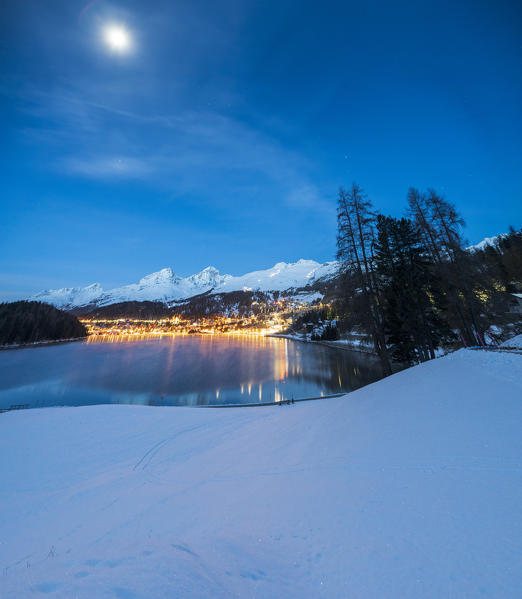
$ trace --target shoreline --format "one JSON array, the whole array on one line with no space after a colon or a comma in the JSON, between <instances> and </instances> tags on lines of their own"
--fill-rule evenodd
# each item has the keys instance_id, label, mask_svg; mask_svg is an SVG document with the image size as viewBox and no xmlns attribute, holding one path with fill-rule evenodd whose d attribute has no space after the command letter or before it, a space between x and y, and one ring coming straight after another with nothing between
<instances>
[{"instance_id":1,"label":"shoreline","mask_svg":"<svg viewBox=\"0 0 522 599\"><path fill-rule=\"evenodd\" d=\"M339 343L339 341L315 340L310 340L301 338L287 334L280 334L274 333L272 334L267 334L266 337L270 337L287 339L304 343L323 345L330 348L341 349L347 351L353 351L365 354L375 358L379 358L373 350L365 349L345 343Z\"/></svg>"},{"instance_id":2,"label":"shoreline","mask_svg":"<svg viewBox=\"0 0 522 599\"><path fill-rule=\"evenodd\" d=\"M45 340L34 342L20 344L4 345L0 345L0 351L9 350L15 350L20 349L40 347L40 346L57 345L76 342L87 340L89 336L80 337L55 340Z\"/></svg>"},{"instance_id":3,"label":"shoreline","mask_svg":"<svg viewBox=\"0 0 522 599\"><path fill-rule=\"evenodd\" d=\"M286 339L303 343L322 345L326 347L348 351L354 351L377 358L375 352L369 349L363 349L359 347L353 346L347 343L339 343L338 341L316 340L309 340L286 334L271 333L261 336ZM51 345L57 345L89 340L90 335L86 335L88 336L55 340L45 340L20 344L0 345L0 351L9 350L13 350L29 348L43 347ZM201 333L188 335L189 336L203 335ZM152 335L159 337L164 335Z\"/></svg>"}]
</instances>

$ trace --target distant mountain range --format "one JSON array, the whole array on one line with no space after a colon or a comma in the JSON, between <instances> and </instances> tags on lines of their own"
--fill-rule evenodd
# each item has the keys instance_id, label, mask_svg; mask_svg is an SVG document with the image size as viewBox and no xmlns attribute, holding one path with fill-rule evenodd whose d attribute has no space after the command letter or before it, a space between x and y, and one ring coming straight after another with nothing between
<instances>
[{"instance_id":1,"label":"distant mountain range","mask_svg":"<svg viewBox=\"0 0 522 599\"><path fill-rule=\"evenodd\" d=\"M130 301L158 301L166 303L179 302L204 293L224 293L243 290L248 291L293 291L305 288L323 280L329 280L337 274L338 263L334 261L322 264L312 260L300 260L294 263L279 262L269 269L251 272L241 276L223 275L211 265L200 272L184 278L176 275L170 267L143 277L139 282L106 291L97 283L82 287L75 287L41 291L29 299L45 302L63 309L71 309L88 306L95 307Z\"/></svg>"},{"instance_id":2,"label":"distant mountain range","mask_svg":"<svg viewBox=\"0 0 522 599\"><path fill-rule=\"evenodd\" d=\"M241 276L223 275L211 265L200 272L184 278L178 275L169 267L145 276L137 282L110 290L105 290L97 283L82 287L75 287L47 290L41 292L28 299L45 302L66 310L86 307L91 308L101 307L123 302L156 301L171 304L184 301L202 294L220 294L235 291L258 291L267 292L276 291L292 293L312 286L316 288L337 275L339 264L335 261L320 263L313 260L301 259L293 263L279 262L269 269L250 272ZM478 244L466 248L472 253L496 244L503 234L481 240ZM316 294L310 297L318 298Z\"/></svg>"}]
</instances>

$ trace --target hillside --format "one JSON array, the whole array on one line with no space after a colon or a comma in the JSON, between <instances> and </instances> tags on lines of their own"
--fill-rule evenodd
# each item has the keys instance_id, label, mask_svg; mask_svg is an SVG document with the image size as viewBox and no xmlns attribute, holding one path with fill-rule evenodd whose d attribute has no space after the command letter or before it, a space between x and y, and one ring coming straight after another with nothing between
<instances>
[{"instance_id":1,"label":"hillside","mask_svg":"<svg viewBox=\"0 0 522 599\"><path fill-rule=\"evenodd\" d=\"M20 344L83 337L87 335L86 327L72 314L59 310L53 306L39 302L19 301L20 302L4 303L0 304L0 345Z\"/></svg>"},{"instance_id":2,"label":"hillside","mask_svg":"<svg viewBox=\"0 0 522 599\"><path fill-rule=\"evenodd\" d=\"M439 599L443 597L519 597L522 584L521 560L522 446L522 355L462 350L454 354L414 367L341 398L270 408L205 409L108 406L30 410L0 415L0 454L10 459L0 462L2 530L0 549L3 595L20 599L44 595L65 599L178 597L227 599L235 597Z\"/></svg>"}]
</instances>

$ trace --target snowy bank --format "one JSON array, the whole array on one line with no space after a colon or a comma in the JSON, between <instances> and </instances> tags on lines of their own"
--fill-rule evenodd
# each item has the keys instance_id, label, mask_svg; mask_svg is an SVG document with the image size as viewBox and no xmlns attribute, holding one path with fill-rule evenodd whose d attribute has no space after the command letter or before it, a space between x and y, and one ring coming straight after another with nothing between
<instances>
[{"instance_id":1,"label":"snowy bank","mask_svg":"<svg viewBox=\"0 0 522 599\"><path fill-rule=\"evenodd\" d=\"M515 348L522 349L522 334L511 338L505 341L501 344L502 347Z\"/></svg>"},{"instance_id":2,"label":"snowy bank","mask_svg":"<svg viewBox=\"0 0 522 599\"><path fill-rule=\"evenodd\" d=\"M256 597L261 598L387 598L496 597L504 599L520 597L522 548L522 355L462 350L454 354L407 370L341 398L279 407L217 410L108 406L30 410L0 415L0 533L0 596L10 598L34 597L147 599Z\"/></svg>"}]
</instances>

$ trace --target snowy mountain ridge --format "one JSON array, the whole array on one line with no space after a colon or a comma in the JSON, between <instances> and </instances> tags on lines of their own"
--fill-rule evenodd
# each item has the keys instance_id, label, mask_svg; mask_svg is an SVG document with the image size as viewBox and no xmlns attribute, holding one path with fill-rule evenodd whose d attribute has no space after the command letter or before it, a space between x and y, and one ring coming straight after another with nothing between
<instances>
[{"instance_id":1,"label":"snowy mountain ridge","mask_svg":"<svg viewBox=\"0 0 522 599\"><path fill-rule=\"evenodd\" d=\"M106 291L97 283L82 287L74 287L42 291L28 299L49 303L59 308L69 309L86 306L103 306L126 301L155 301L170 302L184 300L203 293L223 293L242 290L251 291L285 291L305 287L319 280L332 278L337 273L338 263L334 261L322 264L313 260L301 259L294 263L279 262L269 269L251 272L240 276L223 275L212 265L199 272L184 278L178 275L169 267L142 277L138 282Z\"/></svg>"},{"instance_id":2,"label":"snowy mountain ridge","mask_svg":"<svg viewBox=\"0 0 522 599\"><path fill-rule=\"evenodd\" d=\"M491 237L487 237L478 243L467 247L466 249L471 253L484 250L490 246L496 246L499 241L507 235L505 233L497 235Z\"/></svg>"}]
</instances>

